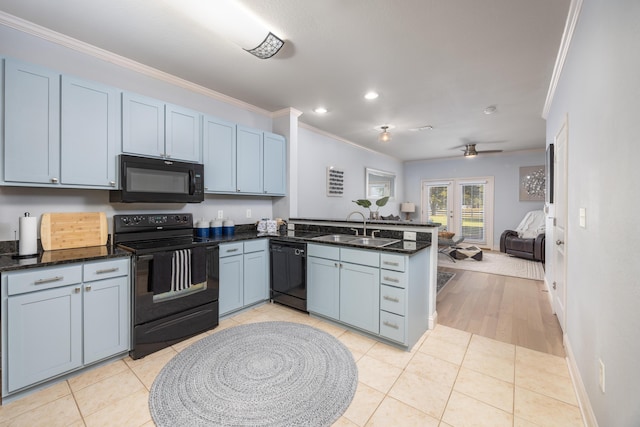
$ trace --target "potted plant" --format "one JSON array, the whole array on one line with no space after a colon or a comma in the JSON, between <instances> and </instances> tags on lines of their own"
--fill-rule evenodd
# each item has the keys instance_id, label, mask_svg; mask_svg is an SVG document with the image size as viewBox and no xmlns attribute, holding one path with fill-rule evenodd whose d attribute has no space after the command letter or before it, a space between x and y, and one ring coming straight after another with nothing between
<instances>
[{"instance_id":1,"label":"potted plant","mask_svg":"<svg viewBox=\"0 0 640 427\"><path fill-rule=\"evenodd\" d=\"M363 199L353 200L357 205L369 209L370 213L370 219L379 219L379 213L378 211L380 207L385 206L389 199L389 195L376 200L375 203L377 207L375 211L371 209L372 203L369 199Z\"/></svg>"}]
</instances>

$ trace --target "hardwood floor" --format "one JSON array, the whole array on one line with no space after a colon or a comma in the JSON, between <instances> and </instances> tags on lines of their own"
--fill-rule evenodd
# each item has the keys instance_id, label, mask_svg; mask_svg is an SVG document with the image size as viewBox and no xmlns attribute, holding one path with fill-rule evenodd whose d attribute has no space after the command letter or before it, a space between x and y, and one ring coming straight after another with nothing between
<instances>
[{"instance_id":1,"label":"hardwood floor","mask_svg":"<svg viewBox=\"0 0 640 427\"><path fill-rule=\"evenodd\" d=\"M562 332L556 316L552 313L547 292L542 281L439 267L439 271L448 271L456 274L437 296L436 305L438 316L438 323L444 325L504 342L555 355L564 357L565 353L562 343Z\"/></svg>"}]
</instances>

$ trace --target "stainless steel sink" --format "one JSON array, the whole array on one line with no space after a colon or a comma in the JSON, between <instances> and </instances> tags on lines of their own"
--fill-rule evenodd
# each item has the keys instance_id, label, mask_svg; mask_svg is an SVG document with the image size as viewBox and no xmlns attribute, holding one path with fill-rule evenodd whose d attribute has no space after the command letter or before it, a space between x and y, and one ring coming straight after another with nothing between
<instances>
[{"instance_id":1,"label":"stainless steel sink","mask_svg":"<svg viewBox=\"0 0 640 427\"><path fill-rule=\"evenodd\" d=\"M350 235L336 234L332 234L330 235L325 235L312 238L312 240L324 241L329 242L334 242L343 243L350 242L357 238L356 236Z\"/></svg>"},{"instance_id":2,"label":"stainless steel sink","mask_svg":"<svg viewBox=\"0 0 640 427\"><path fill-rule=\"evenodd\" d=\"M396 243L400 241L399 239L386 238L374 237L375 238L369 237L363 237L359 238L356 238L347 242L350 244L373 247L382 247L390 245Z\"/></svg>"}]
</instances>

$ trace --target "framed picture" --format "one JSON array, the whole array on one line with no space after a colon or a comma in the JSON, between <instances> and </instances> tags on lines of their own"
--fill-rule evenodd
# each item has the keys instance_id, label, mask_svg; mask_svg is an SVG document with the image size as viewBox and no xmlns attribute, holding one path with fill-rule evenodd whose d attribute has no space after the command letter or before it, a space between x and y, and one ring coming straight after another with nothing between
<instances>
[{"instance_id":1,"label":"framed picture","mask_svg":"<svg viewBox=\"0 0 640 427\"><path fill-rule=\"evenodd\" d=\"M546 154L546 203L550 204L554 204L554 144L552 143L547 147Z\"/></svg>"},{"instance_id":2,"label":"framed picture","mask_svg":"<svg viewBox=\"0 0 640 427\"><path fill-rule=\"evenodd\" d=\"M519 201L545 201L546 185L545 167L542 165L540 166L536 166L520 167L519 188Z\"/></svg>"}]
</instances>

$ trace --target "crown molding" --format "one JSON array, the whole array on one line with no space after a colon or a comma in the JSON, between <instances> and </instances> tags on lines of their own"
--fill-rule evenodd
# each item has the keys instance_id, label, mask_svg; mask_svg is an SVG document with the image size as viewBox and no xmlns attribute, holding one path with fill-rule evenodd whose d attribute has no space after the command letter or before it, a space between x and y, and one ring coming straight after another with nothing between
<instances>
[{"instance_id":1,"label":"crown molding","mask_svg":"<svg viewBox=\"0 0 640 427\"><path fill-rule=\"evenodd\" d=\"M581 8L584 0L571 0L569 11L555 64L547 95L541 116L546 120L548 116L549 112L566 59L579 17Z\"/></svg>"},{"instance_id":2,"label":"crown molding","mask_svg":"<svg viewBox=\"0 0 640 427\"><path fill-rule=\"evenodd\" d=\"M138 62L54 31L18 17L0 11L0 24L76 51L150 77L170 84L249 111L269 117L273 116L271 112L240 100L231 97L186 80Z\"/></svg>"},{"instance_id":3,"label":"crown molding","mask_svg":"<svg viewBox=\"0 0 640 427\"><path fill-rule=\"evenodd\" d=\"M289 107L290 108L285 108L271 113L271 118L276 118L286 116L295 116L296 118L302 115L304 113L296 109Z\"/></svg>"}]
</instances>

